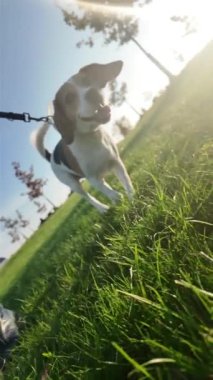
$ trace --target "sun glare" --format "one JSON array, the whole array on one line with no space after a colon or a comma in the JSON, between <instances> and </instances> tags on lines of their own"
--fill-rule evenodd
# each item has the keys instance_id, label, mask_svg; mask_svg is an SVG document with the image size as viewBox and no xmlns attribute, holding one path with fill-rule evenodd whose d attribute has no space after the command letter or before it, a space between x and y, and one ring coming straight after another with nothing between
<instances>
[{"instance_id":1,"label":"sun glare","mask_svg":"<svg viewBox=\"0 0 213 380\"><path fill-rule=\"evenodd\" d=\"M60 7L64 8L68 10L75 6L79 4L83 9L98 13L105 12L103 13L116 14L127 16L129 15L136 16L138 19L146 13L146 8L156 8L155 17L159 25L160 21L161 15L166 14L171 16L172 13L178 15L182 16L187 15L192 18L196 28L209 37L209 39L213 37L213 25L212 20L213 4L212 0L178 0L174 1L164 0L156 2L157 1L153 0L150 4L143 7L140 7L136 5L132 7L131 6L109 5L103 3L98 4L88 0L55 0L55 3Z\"/></svg>"},{"instance_id":2,"label":"sun glare","mask_svg":"<svg viewBox=\"0 0 213 380\"><path fill-rule=\"evenodd\" d=\"M77 2L74 0L55 0L57 5L60 6L68 8L73 6L79 4L83 9L91 11L95 13L99 13L103 12L111 14L115 14L126 15L126 16L131 15L139 16L142 10L138 7L123 6L113 5L101 4L93 3L93 1L82 0L78 0Z\"/></svg>"},{"instance_id":3,"label":"sun glare","mask_svg":"<svg viewBox=\"0 0 213 380\"><path fill-rule=\"evenodd\" d=\"M104 4L99 4L95 3L95 4L90 1L82 0L81 2L81 0L78 2L82 5L81 6L87 9L91 10L95 12L105 12L113 14L132 15L136 15L140 13L140 8L131 7L127 6L110 5Z\"/></svg>"},{"instance_id":4,"label":"sun glare","mask_svg":"<svg viewBox=\"0 0 213 380\"><path fill-rule=\"evenodd\" d=\"M202 31L203 33L207 35L211 38L213 37L213 25L212 20L213 4L212 0L189 0L185 1L183 0L179 0L177 8L177 11L184 13L194 18L195 24L198 30Z\"/></svg>"}]
</instances>

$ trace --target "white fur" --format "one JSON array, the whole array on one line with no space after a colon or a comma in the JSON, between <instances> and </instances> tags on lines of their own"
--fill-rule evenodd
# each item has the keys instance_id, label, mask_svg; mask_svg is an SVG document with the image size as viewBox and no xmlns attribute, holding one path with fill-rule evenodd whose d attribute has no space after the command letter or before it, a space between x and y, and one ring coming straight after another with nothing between
<instances>
[{"instance_id":1,"label":"white fur","mask_svg":"<svg viewBox=\"0 0 213 380\"><path fill-rule=\"evenodd\" d=\"M1 334L5 342L9 341L14 338L17 337L18 337L18 327L17 327L15 315L13 311L5 308L0 303L0 328Z\"/></svg>"},{"instance_id":2,"label":"white fur","mask_svg":"<svg viewBox=\"0 0 213 380\"><path fill-rule=\"evenodd\" d=\"M42 124L42 125L39 129L32 131L31 135L30 136L30 141L32 145L36 148L43 157L45 157L45 149L43 143L44 138L49 128L49 124L50 123L46 122Z\"/></svg>"},{"instance_id":3,"label":"white fur","mask_svg":"<svg viewBox=\"0 0 213 380\"><path fill-rule=\"evenodd\" d=\"M78 84L79 79L78 75L82 77L81 71L80 74L69 79L68 83L76 89L78 96L78 109L73 109L64 104L64 114L71 118L75 112L76 116L76 126L74 138L71 144L67 144L69 149L75 157L79 165L90 184L107 196L113 203L121 198L121 194L112 188L105 182L104 177L106 173L112 170L121 182L130 200L134 192L132 184L125 167L119 155L117 148L112 139L105 130L102 125L95 121L90 122L81 120L81 117L90 117L96 110L94 105L87 101L85 95L89 88ZM71 188L71 190L78 193L89 201L95 207L101 212L107 211L109 207L93 197L82 188L80 181L73 175L73 171L68 169L63 163L57 164L52 154L51 159L51 165L55 174L60 181ZM44 137L49 127L49 123L44 123L38 131L36 131L31 139L33 144L44 158L45 156L45 149L43 143ZM98 88L97 83L92 83L89 87L94 88Z\"/></svg>"}]
</instances>

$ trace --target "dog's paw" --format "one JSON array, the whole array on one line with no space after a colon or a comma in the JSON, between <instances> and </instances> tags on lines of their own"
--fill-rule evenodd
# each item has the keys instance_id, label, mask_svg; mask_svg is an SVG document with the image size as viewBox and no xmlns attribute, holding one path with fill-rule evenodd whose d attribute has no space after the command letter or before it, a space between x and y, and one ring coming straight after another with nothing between
<instances>
[{"instance_id":1,"label":"dog's paw","mask_svg":"<svg viewBox=\"0 0 213 380\"><path fill-rule=\"evenodd\" d=\"M127 196L129 200L129 201L133 201L135 193L135 191L133 187L129 188L127 192Z\"/></svg>"},{"instance_id":2,"label":"dog's paw","mask_svg":"<svg viewBox=\"0 0 213 380\"><path fill-rule=\"evenodd\" d=\"M124 201L123 200L123 194L122 194L118 192L117 192L113 194L113 198L112 196L111 198L113 204L120 202Z\"/></svg>"},{"instance_id":3,"label":"dog's paw","mask_svg":"<svg viewBox=\"0 0 213 380\"><path fill-rule=\"evenodd\" d=\"M97 207L99 212L102 214L106 213L109 209L109 206L103 204L101 205L100 205Z\"/></svg>"}]
</instances>

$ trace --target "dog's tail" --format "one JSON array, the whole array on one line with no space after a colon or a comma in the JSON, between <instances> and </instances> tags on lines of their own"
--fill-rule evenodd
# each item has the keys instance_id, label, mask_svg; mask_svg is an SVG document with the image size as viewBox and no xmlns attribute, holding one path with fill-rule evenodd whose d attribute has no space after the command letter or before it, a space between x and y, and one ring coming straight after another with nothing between
<instances>
[{"instance_id":1,"label":"dog's tail","mask_svg":"<svg viewBox=\"0 0 213 380\"><path fill-rule=\"evenodd\" d=\"M30 136L30 140L32 145L38 150L42 157L44 157L49 163L51 158L51 154L44 146L44 139L47 132L49 128L50 124L49 122L44 122L40 128L36 130L33 131Z\"/></svg>"}]
</instances>

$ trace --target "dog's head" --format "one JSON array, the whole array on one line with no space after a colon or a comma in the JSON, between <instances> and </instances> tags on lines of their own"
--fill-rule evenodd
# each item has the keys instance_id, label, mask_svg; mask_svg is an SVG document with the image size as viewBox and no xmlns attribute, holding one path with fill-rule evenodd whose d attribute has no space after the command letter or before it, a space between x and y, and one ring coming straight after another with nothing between
<instances>
[{"instance_id":1,"label":"dog's head","mask_svg":"<svg viewBox=\"0 0 213 380\"><path fill-rule=\"evenodd\" d=\"M56 95L54 102L54 118L55 126L61 134L64 141L68 144L72 143L76 128L82 133L88 133L99 125L107 123L110 119L111 115L109 106L105 105L102 90L106 85L107 83L115 79L119 74L123 65L122 61L116 61L108 64L91 64L82 68L78 73L70 78L59 90Z\"/></svg>"}]
</instances>

